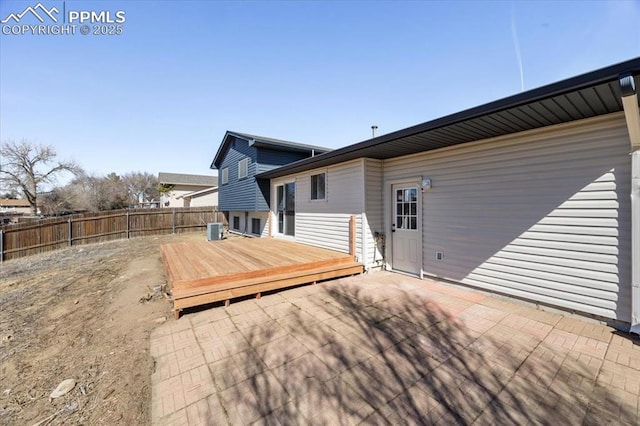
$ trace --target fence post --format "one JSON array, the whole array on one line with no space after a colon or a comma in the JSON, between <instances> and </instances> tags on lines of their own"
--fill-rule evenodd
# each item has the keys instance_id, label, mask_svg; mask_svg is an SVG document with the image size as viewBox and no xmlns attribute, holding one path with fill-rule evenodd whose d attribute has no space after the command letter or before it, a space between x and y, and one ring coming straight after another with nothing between
<instances>
[{"instance_id":1,"label":"fence post","mask_svg":"<svg viewBox=\"0 0 640 426\"><path fill-rule=\"evenodd\" d=\"M174 207L172 210L172 234L175 234L176 226L176 210Z\"/></svg>"},{"instance_id":2,"label":"fence post","mask_svg":"<svg viewBox=\"0 0 640 426\"><path fill-rule=\"evenodd\" d=\"M71 246L72 246L72 242L73 238L72 233L72 223L71 216L68 220L68 245Z\"/></svg>"},{"instance_id":3,"label":"fence post","mask_svg":"<svg viewBox=\"0 0 640 426\"><path fill-rule=\"evenodd\" d=\"M129 211L127 208L126 213L126 238L129 239L130 237L130 232L129 215Z\"/></svg>"},{"instance_id":4,"label":"fence post","mask_svg":"<svg viewBox=\"0 0 640 426\"><path fill-rule=\"evenodd\" d=\"M0 229L0 262L3 262L4 258L4 230L2 229Z\"/></svg>"}]
</instances>

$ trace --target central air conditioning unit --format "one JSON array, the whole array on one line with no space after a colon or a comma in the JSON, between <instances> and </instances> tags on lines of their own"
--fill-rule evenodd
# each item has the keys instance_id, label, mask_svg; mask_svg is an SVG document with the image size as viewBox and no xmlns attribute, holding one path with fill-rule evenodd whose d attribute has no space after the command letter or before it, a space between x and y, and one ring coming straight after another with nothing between
<instances>
[{"instance_id":1,"label":"central air conditioning unit","mask_svg":"<svg viewBox=\"0 0 640 426\"><path fill-rule=\"evenodd\" d=\"M223 223L208 223L207 226L207 241L218 240L222 240L223 238Z\"/></svg>"}]
</instances>

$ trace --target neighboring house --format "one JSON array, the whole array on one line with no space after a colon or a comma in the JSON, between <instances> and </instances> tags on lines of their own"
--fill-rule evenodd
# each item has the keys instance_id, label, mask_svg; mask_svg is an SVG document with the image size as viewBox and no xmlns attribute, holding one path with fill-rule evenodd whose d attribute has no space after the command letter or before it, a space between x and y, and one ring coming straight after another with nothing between
<instances>
[{"instance_id":1,"label":"neighboring house","mask_svg":"<svg viewBox=\"0 0 640 426\"><path fill-rule=\"evenodd\" d=\"M258 182L255 178L256 174L263 173L283 165L324 153L329 152L327 148L268 138L235 132L227 131L210 168L218 169L219 183L219 210L226 214L229 225L229 231L255 235L263 235L267 229L270 193L269 181Z\"/></svg>"},{"instance_id":2,"label":"neighboring house","mask_svg":"<svg viewBox=\"0 0 640 426\"><path fill-rule=\"evenodd\" d=\"M14 216L31 215L32 213L31 207L28 201L23 199L0 199L0 215L7 216Z\"/></svg>"},{"instance_id":3,"label":"neighboring house","mask_svg":"<svg viewBox=\"0 0 640 426\"><path fill-rule=\"evenodd\" d=\"M140 202L137 204L137 208L159 208L161 203L158 201L152 200L150 201Z\"/></svg>"},{"instance_id":4,"label":"neighboring house","mask_svg":"<svg viewBox=\"0 0 640 426\"><path fill-rule=\"evenodd\" d=\"M635 59L375 138L256 175L261 185L270 187L270 211L272 228L261 233L346 252L349 247L349 216L357 216L357 256L367 269L378 267L419 276L439 278L604 319L618 327L640 333L640 116L637 91L640 72L640 58Z\"/></svg>"},{"instance_id":5,"label":"neighboring house","mask_svg":"<svg viewBox=\"0 0 640 426\"><path fill-rule=\"evenodd\" d=\"M189 203L184 197L190 194L208 190L207 196L202 196L198 202L198 206L217 206L218 202L217 192L218 178L214 176L201 175L181 174L160 172L158 176L158 183L166 185L173 185L173 188L167 194L161 194L161 199L160 206L172 208L175 207L189 207Z\"/></svg>"},{"instance_id":6,"label":"neighboring house","mask_svg":"<svg viewBox=\"0 0 640 426\"><path fill-rule=\"evenodd\" d=\"M214 206L218 206L218 195L219 189L216 185L216 187L211 187L201 190L188 193L183 195L179 197L183 200L184 207L199 207Z\"/></svg>"}]
</instances>

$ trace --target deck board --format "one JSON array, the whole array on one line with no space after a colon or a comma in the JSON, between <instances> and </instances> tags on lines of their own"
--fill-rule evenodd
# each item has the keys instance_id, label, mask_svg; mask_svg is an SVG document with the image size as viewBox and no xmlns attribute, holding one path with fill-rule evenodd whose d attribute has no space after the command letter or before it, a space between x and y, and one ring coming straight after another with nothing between
<instances>
[{"instance_id":1,"label":"deck board","mask_svg":"<svg viewBox=\"0 0 640 426\"><path fill-rule=\"evenodd\" d=\"M161 247L163 261L172 292L176 317L181 309L287 287L295 285L362 273L364 266L354 261L353 256L348 254L273 238L236 238L221 241L181 243L167 244Z\"/></svg>"}]
</instances>

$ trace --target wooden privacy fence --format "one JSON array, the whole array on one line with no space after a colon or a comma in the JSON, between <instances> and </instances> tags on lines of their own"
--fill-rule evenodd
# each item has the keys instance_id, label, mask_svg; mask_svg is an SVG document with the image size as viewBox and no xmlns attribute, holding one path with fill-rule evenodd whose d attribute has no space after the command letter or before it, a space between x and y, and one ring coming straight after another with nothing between
<instances>
[{"instance_id":1,"label":"wooden privacy fence","mask_svg":"<svg viewBox=\"0 0 640 426\"><path fill-rule=\"evenodd\" d=\"M105 212L77 214L63 217L50 218L37 221L11 225L0 226L0 261L7 260L77 245L143 236L186 232L206 229L207 222L226 222L223 214L214 207L195 207L190 208L156 209L128 209Z\"/></svg>"}]
</instances>

